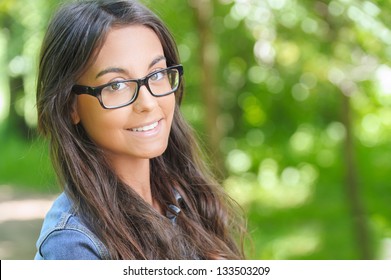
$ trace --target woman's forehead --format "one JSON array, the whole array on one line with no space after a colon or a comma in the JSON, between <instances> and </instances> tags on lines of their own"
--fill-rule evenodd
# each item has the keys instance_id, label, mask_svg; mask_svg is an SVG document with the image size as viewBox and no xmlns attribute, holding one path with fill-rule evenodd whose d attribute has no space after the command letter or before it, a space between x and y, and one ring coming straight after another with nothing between
<instances>
[{"instance_id":1,"label":"woman's forehead","mask_svg":"<svg viewBox=\"0 0 391 280\"><path fill-rule=\"evenodd\" d=\"M109 69L121 69L125 71L130 75L139 75L148 70L157 63L165 63L164 51L161 43L155 32L151 29L142 25L132 25L128 26L111 28L106 37L98 53L94 55L85 74L88 74L89 79L97 79Z\"/></svg>"}]
</instances>

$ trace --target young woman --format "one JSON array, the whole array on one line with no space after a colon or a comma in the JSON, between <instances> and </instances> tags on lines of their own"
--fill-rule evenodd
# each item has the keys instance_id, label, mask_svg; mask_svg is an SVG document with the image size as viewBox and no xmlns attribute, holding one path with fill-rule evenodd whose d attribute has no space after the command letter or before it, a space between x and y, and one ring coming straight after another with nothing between
<instances>
[{"instance_id":1,"label":"young woman","mask_svg":"<svg viewBox=\"0 0 391 280\"><path fill-rule=\"evenodd\" d=\"M182 78L184 71L180 64L175 43L166 27L150 10L133 0L107 1L84 1L66 5L59 9L49 25L42 47L38 79L37 100L39 130L49 138L52 161L64 191L55 202L46 217L38 241L36 259L239 259L244 257L234 240L240 237L241 221L232 209L234 205L208 173L199 156L199 151L190 129L182 117L179 108L183 93Z\"/></svg>"}]
</instances>

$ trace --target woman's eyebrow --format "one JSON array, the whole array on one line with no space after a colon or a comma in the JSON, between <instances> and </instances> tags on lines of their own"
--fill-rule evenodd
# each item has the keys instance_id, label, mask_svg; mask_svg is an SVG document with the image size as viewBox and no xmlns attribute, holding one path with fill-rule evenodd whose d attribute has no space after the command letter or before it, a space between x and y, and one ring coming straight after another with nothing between
<instances>
[{"instance_id":1,"label":"woman's eyebrow","mask_svg":"<svg viewBox=\"0 0 391 280\"><path fill-rule=\"evenodd\" d=\"M111 67L106 69L105 69L101 71L96 75L96 79L97 79L102 76L109 73L114 73L127 74L127 71L124 69L117 67ZM161 55L152 60L153 61L149 64L149 68L153 67L156 64L163 60L167 60L166 59L163 55Z\"/></svg>"},{"instance_id":2,"label":"woman's eyebrow","mask_svg":"<svg viewBox=\"0 0 391 280\"><path fill-rule=\"evenodd\" d=\"M153 67L153 66L162 60L166 60L165 56L161 55L158 56L154 59L152 61L149 66L149 68Z\"/></svg>"},{"instance_id":3,"label":"woman's eyebrow","mask_svg":"<svg viewBox=\"0 0 391 280\"><path fill-rule=\"evenodd\" d=\"M97 79L102 76L108 73L115 73L126 74L127 72L127 71L121 68L114 67L110 67L110 68L105 69L101 71L96 75L96 79Z\"/></svg>"}]
</instances>

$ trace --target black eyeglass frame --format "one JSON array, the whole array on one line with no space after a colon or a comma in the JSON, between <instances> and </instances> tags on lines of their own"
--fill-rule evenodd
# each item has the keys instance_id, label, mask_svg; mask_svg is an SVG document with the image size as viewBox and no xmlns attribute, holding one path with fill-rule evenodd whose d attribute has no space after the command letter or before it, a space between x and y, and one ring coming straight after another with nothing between
<instances>
[{"instance_id":1,"label":"black eyeglass frame","mask_svg":"<svg viewBox=\"0 0 391 280\"><path fill-rule=\"evenodd\" d=\"M105 109L115 109L124 107L129 105L133 103L137 99L140 89L144 84L152 96L157 97L161 97L166 96L174 92L179 88L184 71L183 66L179 64L155 71L142 78L138 79L133 79L117 81L112 82L108 83L95 87L86 86L80 85L74 85L71 91L77 95L86 94L96 97L99 101L100 105ZM137 88L134 94L132 99L128 102L124 104L115 107L109 106L105 106L102 100L101 93L102 89L113 84L119 83L118 82L124 83L127 82L133 82L137 83ZM148 81L154 75L163 71L167 71L172 69L176 69L179 74L179 79L177 87L166 93L162 95L157 95L153 93L149 86Z\"/></svg>"}]
</instances>

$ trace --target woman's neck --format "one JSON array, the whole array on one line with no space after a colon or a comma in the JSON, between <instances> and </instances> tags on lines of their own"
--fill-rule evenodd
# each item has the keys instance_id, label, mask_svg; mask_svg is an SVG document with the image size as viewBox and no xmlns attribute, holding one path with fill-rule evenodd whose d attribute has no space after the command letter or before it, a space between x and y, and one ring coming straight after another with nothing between
<instances>
[{"instance_id":1,"label":"woman's neck","mask_svg":"<svg viewBox=\"0 0 391 280\"><path fill-rule=\"evenodd\" d=\"M115 159L111 159L111 163L116 173L120 178L146 201L146 202L155 207L151 191L150 178L150 164L149 159L136 159L122 158L116 157Z\"/></svg>"}]
</instances>

